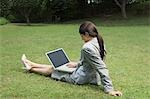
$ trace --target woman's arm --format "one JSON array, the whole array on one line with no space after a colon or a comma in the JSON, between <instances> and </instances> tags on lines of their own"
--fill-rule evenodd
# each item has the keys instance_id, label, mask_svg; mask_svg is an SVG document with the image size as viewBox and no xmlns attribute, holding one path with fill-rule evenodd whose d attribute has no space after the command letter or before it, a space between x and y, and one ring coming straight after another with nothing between
<instances>
[{"instance_id":1,"label":"woman's arm","mask_svg":"<svg viewBox=\"0 0 150 99\"><path fill-rule=\"evenodd\" d=\"M66 64L68 65L67 66L70 68L76 68L78 64L77 62L70 62Z\"/></svg>"},{"instance_id":2,"label":"woman's arm","mask_svg":"<svg viewBox=\"0 0 150 99\"><path fill-rule=\"evenodd\" d=\"M82 52L83 53L86 60L92 67L96 69L99 74L101 78L102 86L103 84L104 90L105 92L111 94L109 95L117 96L118 94L118 96L122 95L122 92L121 94L117 91L114 91L111 79L110 79L108 70L105 64L102 60L100 56L98 55L100 54L94 53L91 49L85 48L87 49L83 49Z\"/></svg>"}]
</instances>

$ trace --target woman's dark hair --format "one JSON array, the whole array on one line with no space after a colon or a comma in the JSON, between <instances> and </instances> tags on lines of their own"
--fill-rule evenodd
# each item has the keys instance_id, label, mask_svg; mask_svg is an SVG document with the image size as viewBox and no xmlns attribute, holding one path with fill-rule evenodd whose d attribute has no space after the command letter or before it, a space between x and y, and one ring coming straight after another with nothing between
<instances>
[{"instance_id":1,"label":"woman's dark hair","mask_svg":"<svg viewBox=\"0 0 150 99\"><path fill-rule=\"evenodd\" d=\"M90 35L88 36L95 37L97 38L100 49L100 53L102 60L104 59L106 52L104 48L104 42L102 36L100 35L99 34L97 30L95 25L91 22L89 21L87 21L81 24L79 29L79 33L85 35L87 33Z\"/></svg>"}]
</instances>

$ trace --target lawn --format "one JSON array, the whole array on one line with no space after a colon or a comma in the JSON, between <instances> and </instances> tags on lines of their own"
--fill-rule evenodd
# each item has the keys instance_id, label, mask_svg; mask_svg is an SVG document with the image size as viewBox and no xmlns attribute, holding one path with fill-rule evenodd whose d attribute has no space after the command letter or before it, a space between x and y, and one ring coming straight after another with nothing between
<instances>
[{"instance_id":1,"label":"lawn","mask_svg":"<svg viewBox=\"0 0 150 99\"><path fill-rule=\"evenodd\" d=\"M49 77L44 76L32 73L26 73L21 69L23 65L21 64L20 59L23 53L25 53L29 59L35 62L46 64L49 64L44 52L58 48L64 48L70 59L74 61L78 61L80 57L80 50L83 44L79 35L78 31L79 25L83 20L78 20L76 21L71 21L63 23L57 24L32 24L31 26L27 26L23 24L9 24L0 26L0 65L1 69L0 73L1 81L0 90L1 99L115 99L115 97L110 96L104 93L101 87L96 86L92 85L83 85L81 86L53 80ZM125 20L118 20L110 19L104 20L96 18L97 19L91 19L96 23L98 30L104 38L107 50L107 54L106 63L109 69L109 72L115 88L123 92L123 96L118 99L150 99L150 43L150 36L149 21L147 17L138 17ZM90 20L89 18L84 20Z\"/></svg>"}]
</instances>

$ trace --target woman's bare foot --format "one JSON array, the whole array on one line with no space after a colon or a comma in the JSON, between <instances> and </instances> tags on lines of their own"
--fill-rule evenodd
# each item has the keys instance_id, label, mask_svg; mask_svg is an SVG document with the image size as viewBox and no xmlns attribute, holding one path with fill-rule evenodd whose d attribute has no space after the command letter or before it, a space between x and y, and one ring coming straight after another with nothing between
<instances>
[{"instance_id":1,"label":"woman's bare foot","mask_svg":"<svg viewBox=\"0 0 150 99\"><path fill-rule=\"evenodd\" d=\"M28 71L30 71L32 67L28 64L27 59L24 53L21 58L21 60L24 65L24 69Z\"/></svg>"}]
</instances>

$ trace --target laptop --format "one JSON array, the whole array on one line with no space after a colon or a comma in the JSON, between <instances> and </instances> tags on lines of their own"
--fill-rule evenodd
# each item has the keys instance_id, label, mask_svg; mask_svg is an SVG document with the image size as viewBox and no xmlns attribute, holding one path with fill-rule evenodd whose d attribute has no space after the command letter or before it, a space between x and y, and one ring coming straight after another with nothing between
<instances>
[{"instance_id":1,"label":"laptop","mask_svg":"<svg viewBox=\"0 0 150 99\"><path fill-rule=\"evenodd\" d=\"M70 62L69 58L68 57L63 49L64 48L60 48L52 51L47 52L46 55L48 59L52 65L55 71L56 70L66 72L71 73L77 69L75 68L70 68L65 65Z\"/></svg>"}]
</instances>

